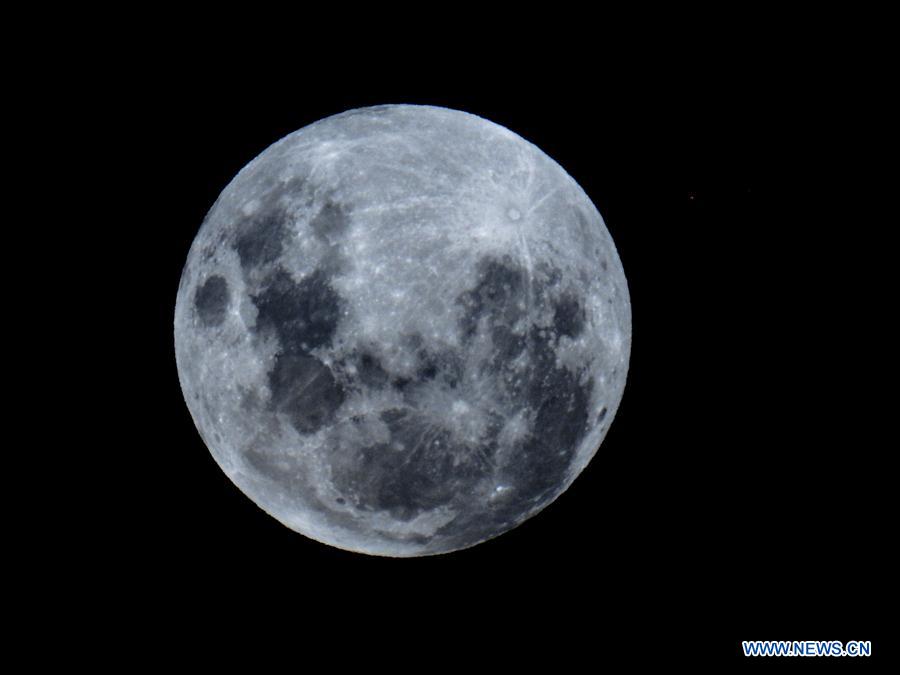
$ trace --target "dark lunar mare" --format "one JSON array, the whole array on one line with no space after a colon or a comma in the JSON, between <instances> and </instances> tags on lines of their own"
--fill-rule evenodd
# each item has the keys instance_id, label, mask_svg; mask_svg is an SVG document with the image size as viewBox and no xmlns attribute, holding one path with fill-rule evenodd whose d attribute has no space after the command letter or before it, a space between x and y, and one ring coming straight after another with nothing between
<instances>
[{"instance_id":1,"label":"dark lunar mare","mask_svg":"<svg viewBox=\"0 0 900 675\"><path fill-rule=\"evenodd\" d=\"M345 378L351 386L355 385L376 390L381 390L388 386L402 393L411 407L415 407L415 393L418 387L436 380L452 389L458 385L463 376L464 364L462 356L454 349L428 348L424 346L424 340L417 333L405 337L406 348L416 353L416 364L412 376L389 372L384 366L378 356L373 353L374 349L364 347L354 350L350 355L339 362L338 367L343 373L347 373L348 366L352 365L354 375L346 374Z\"/></svg>"},{"instance_id":2,"label":"dark lunar mare","mask_svg":"<svg viewBox=\"0 0 900 675\"><path fill-rule=\"evenodd\" d=\"M437 379L451 389L455 389L462 379L464 372L464 365L463 358L457 350L451 349L429 349L423 348L418 351L418 364L416 370L417 382L429 382Z\"/></svg>"},{"instance_id":3,"label":"dark lunar mare","mask_svg":"<svg viewBox=\"0 0 900 675\"><path fill-rule=\"evenodd\" d=\"M349 223L349 218L344 206L338 203L328 201L312 219L310 225L314 233L320 238L327 241L335 241L346 229Z\"/></svg>"},{"instance_id":4,"label":"dark lunar mare","mask_svg":"<svg viewBox=\"0 0 900 675\"><path fill-rule=\"evenodd\" d=\"M484 505L485 511L473 512L462 510L454 520L439 529L432 544L442 549L464 547L507 530L529 511L546 503L556 495L565 483L573 460L587 432L593 379L584 377L556 364L556 347L560 335L578 336L585 328L584 308L576 296L564 293L551 301L549 291L560 275L547 274L547 280L527 288L524 273L509 261L486 260L480 266L482 272L474 288L461 295L457 302L465 309L460 328L464 340L472 338L483 320L490 333L493 348L491 358L480 368L498 374L508 403L526 410L533 420L532 432L513 449L511 460L497 467L496 480L509 488L509 492ZM553 310L553 329L533 325L521 336L510 329L510 321L519 319L515 300L530 290L536 303L549 302ZM528 368L524 376L509 368L511 360L526 351Z\"/></svg>"},{"instance_id":5,"label":"dark lunar mare","mask_svg":"<svg viewBox=\"0 0 900 675\"><path fill-rule=\"evenodd\" d=\"M478 264L478 280L473 288L461 294L456 301L463 309L460 321L460 329L464 343L470 342L478 330L480 322L484 319L493 327L499 326L511 327L523 316L524 310L519 307L519 301L528 291L528 276L524 269L512 261L507 255L501 259L487 258L481 259Z\"/></svg>"},{"instance_id":6,"label":"dark lunar mare","mask_svg":"<svg viewBox=\"0 0 900 675\"><path fill-rule=\"evenodd\" d=\"M343 387L338 383L330 369L318 359L310 355L287 353L281 353L276 358L275 365L268 375L271 394L271 407L286 414L297 431L301 433L313 433L331 421L346 397Z\"/></svg>"},{"instance_id":7,"label":"dark lunar mare","mask_svg":"<svg viewBox=\"0 0 900 675\"><path fill-rule=\"evenodd\" d=\"M373 511L388 511L395 519L407 521L426 511L445 505L452 507L457 502L463 503L474 486L491 471L492 465L485 453L493 454L494 448L481 448L477 451L456 444L449 429L428 420L419 412L410 408L394 408L381 412L380 419L388 427L390 438L388 442L374 444L353 450L359 455L334 470L332 479L336 487L346 495L353 495L356 509Z\"/></svg>"},{"instance_id":8,"label":"dark lunar mare","mask_svg":"<svg viewBox=\"0 0 900 675\"><path fill-rule=\"evenodd\" d=\"M313 202L313 188L303 176L297 176L285 181L280 181L265 177L263 191L259 199L261 203L258 212L244 219L237 224L237 234L233 241L233 248L237 252L243 272L249 273L258 268L264 268L278 260L282 254L284 245L290 234L290 225L291 221L283 200L288 199L294 203L304 203L308 208Z\"/></svg>"},{"instance_id":9,"label":"dark lunar mare","mask_svg":"<svg viewBox=\"0 0 900 675\"><path fill-rule=\"evenodd\" d=\"M262 290L251 298L258 311L256 326L258 331L272 330L277 334L283 353L302 354L330 343L337 329L341 308L340 298L330 285L328 276L322 271L317 269L299 282L295 282L288 272L279 267L266 281Z\"/></svg>"},{"instance_id":10,"label":"dark lunar mare","mask_svg":"<svg viewBox=\"0 0 900 675\"><path fill-rule=\"evenodd\" d=\"M457 517L438 531L430 543L444 548L463 547L508 529L529 511L548 502L565 483L572 462L586 432L593 381L556 365L556 347L560 335L577 336L585 329L584 308L576 296L564 293L551 295L548 282L533 288L525 270L508 258L481 260L475 285L456 299L462 310L459 327L465 344L483 330L492 342L491 356L477 368L505 376L510 362L525 351L529 370L512 378L500 377L509 404L521 406L533 420L532 432L513 450L513 459L497 467L495 461L502 420L494 420L478 448L464 447L455 442L451 432L415 410L415 389L438 378L453 388L462 376L462 361L459 354L429 351L420 336L409 336L411 350L415 348L418 360L414 378L389 374L375 354L362 348L346 360L354 365L356 377L339 376L343 382L377 390L390 385L403 393L410 406L383 411L380 418L389 431L389 441L347 450L356 455L333 466L332 484L362 511L384 511L404 522L443 505L458 511ZM296 283L282 268L269 275L261 291L251 298L258 309L257 330L274 332L282 348L269 375L272 409L285 413L299 433L312 433L331 422L347 395L342 382L308 350L331 343L340 314L340 300L329 284L328 274L318 270ZM522 300L530 291L539 303L549 303L553 313L552 327L533 326L521 335L509 328L523 317ZM486 505L487 513L474 513L466 497L488 476L511 491ZM279 464L254 456L255 465L271 474ZM406 541L410 537L383 532L382 536Z\"/></svg>"},{"instance_id":11,"label":"dark lunar mare","mask_svg":"<svg viewBox=\"0 0 900 675\"><path fill-rule=\"evenodd\" d=\"M540 383L534 382L529 397L537 411L533 427L533 432L524 443L515 461L504 468L512 483L536 504L550 497L552 492L563 484L572 461L586 433L593 379L589 379L585 384L581 384L577 376L565 368L554 368Z\"/></svg>"},{"instance_id":12,"label":"dark lunar mare","mask_svg":"<svg viewBox=\"0 0 900 675\"><path fill-rule=\"evenodd\" d=\"M491 330L491 339L493 347L493 353L494 357L491 364L493 366L492 370L498 370L512 361L520 355L527 345L526 335L518 334L505 325L499 324L493 326Z\"/></svg>"},{"instance_id":13,"label":"dark lunar mare","mask_svg":"<svg viewBox=\"0 0 900 675\"><path fill-rule=\"evenodd\" d=\"M567 292L561 295L554 303L554 326L560 336L564 335L572 338L576 338L583 333L586 321L584 308L576 296Z\"/></svg>"},{"instance_id":14,"label":"dark lunar mare","mask_svg":"<svg viewBox=\"0 0 900 675\"><path fill-rule=\"evenodd\" d=\"M194 301L197 315L203 324L210 327L223 324L230 301L230 293L226 279L219 275L212 275L195 291Z\"/></svg>"},{"instance_id":15,"label":"dark lunar mare","mask_svg":"<svg viewBox=\"0 0 900 675\"><path fill-rule=\"evenodd\" d=\"M380 389L387 385L389 377L388 373L382 366L381 362L369 352L361 352L356 359L356 367L359 380L364 386L376 389Z\"/></svg>"},{"instance_id":16,"label":"dark lunar mare","mask_svg":"<svg viewBox=\"0 0 900 675\"><path fill-rule=\"evenodd\" d=\"M441 527L435 534L432 544L439 550L463 548L506 531L519 522L531 509L543 507L562 490L572 462L585 435L591 382L581 386L573 374L556 371L551 376L548 391L543 395L535 419L533 434L512 451L515 458L500 467L496 477L498 482L508 487L509 491L498 498L479 505L476 510L462 509L454 520Z\"/></svg>"},{"instance_id":17,"label":"dark lunar mare","mask_svg":"<svg viewBox=\"0 0 900 675\"><path fill-rule=\"evenodd\" d=\"M242 268L246 271L273 262L279 258L282 252L285 235L285 215L279 210L274 209L265 212L256 217L250 219L243 226L241 232L236 239L234 247L239 257Z\"/></svg>"},{"instance_id":18,"label":"dark lunar mare","mask_svg":"<svg viewBox=\"0 0 900 675\"><path fill-rule=\"evenodd\" d=\"M346 398L346 391L330 368L312 354L311 350L330 345L338 327L341 308L340 297L331 286L329 276L318 268L298 282L283 268L278 267L264 281L259 292L250 297L257 310L255 333L270 333L277 337L279 348L268 378L271 395L268 406L271 411L284 413L294 428L301 434L314 433L330 423Z\"/></svg>"}]
</instances>

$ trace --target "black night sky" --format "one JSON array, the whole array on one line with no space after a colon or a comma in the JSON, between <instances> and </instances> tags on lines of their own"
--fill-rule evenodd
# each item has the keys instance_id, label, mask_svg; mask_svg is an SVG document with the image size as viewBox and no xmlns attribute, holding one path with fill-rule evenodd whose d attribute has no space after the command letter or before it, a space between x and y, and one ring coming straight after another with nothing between
<instances>
[{"instance_id":1,"label":"black night sky","mask_svg":"<svg viewBox=\"0 0 900 675\"><path fill-rule=\"evenodd\" d=\"M580 39L552 58L510 60L502 48L478 48L463 61L418 41L422 56L347 54L329 68L299 57L306 67L262 69L231 53L189 47L189 39L175 52L148 46L102 88L111 101L101 115L116 136L115 165L132 172L120 196L134 219L103 255L111 267L127 266L129 283L106 289L105 304L126 308L124 341L109 352L135 363L115 447L116 475L129 477L95 511L105 552L91 569L96 598L109 596L118 639L135 654L148 650L140 635L155 632L157 649L197 647L221 655L252 639L300 670L318 652L338 672L344 658L386 668L396 659L425 670L440 664L504 667L544 660L562 673L596 665L707 661L727 669L742 662L741 639L869 639L878 642L876 612L887 584L888 497L895 477L884 466L891 449L868 421L879 413L869 396L878 308L874 295L885 269L875 261L876 238L859 197L862 177L847 169L866 129L849 132L837 107L854 92L834 93L832 68L778 67L747 54L727 60L697 53L685 63L628 52L605 56ZM624 399L600 452L569 490L539 515L493 541L450 555L394 561L349 553L303 538L265 514L231 484L204 447L182 399L175 366L171 327L177 286L188 248L206 212L234 174L268 145L304 125L350 108L397 101L463 109L499 123L536 144L569 172L594 201L615 241L628 279L633 315L632 355Z\"/></svg>"}]
</instances>

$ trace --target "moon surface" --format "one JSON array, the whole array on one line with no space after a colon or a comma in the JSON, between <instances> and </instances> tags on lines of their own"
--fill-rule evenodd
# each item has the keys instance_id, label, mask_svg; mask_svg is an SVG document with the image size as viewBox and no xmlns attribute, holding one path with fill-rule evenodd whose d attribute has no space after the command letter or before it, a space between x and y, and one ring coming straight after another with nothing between
<instances>
[{"instance_id":1,"label":"moon surface","mask_svg":"<svg viewBox=\"0 0 900 675\"><path fill-rule=\"evenodd\" d=\"M422 556L466 548L510 530L548 505L570 485L599 448L623 396L630 351L632 311L622 264L600 214L577 183L540 149L503 127L465 112L428 106L390 105L353 110L324 119L280 139L242 169L214 203L191 247L177 293L174 327L177 367L183 394L198 430L218 465L250 499L286 526L323 543L376 556Z\"/></svg>"}]
</instances>

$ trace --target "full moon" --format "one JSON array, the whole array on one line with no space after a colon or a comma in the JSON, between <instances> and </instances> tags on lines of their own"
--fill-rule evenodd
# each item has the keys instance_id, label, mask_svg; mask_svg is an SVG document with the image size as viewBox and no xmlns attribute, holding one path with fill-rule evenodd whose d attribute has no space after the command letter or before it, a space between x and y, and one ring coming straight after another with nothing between
<instances>
[{"instance_id":1,"label":"full moon","mask_svg":"<svg viewBox=\"0 0 900 675\"><path fill-rule=\"evenodd\" d=\"M581 187L543 151L505 128L469 113L429 106L389 105L353 110L318 121L279 140L246 165L225 188L206 217L190 249L177 292L174 322L175 353L181 388L195 424L216 462L242 492L285 526L325 544L366 554L401 557L440 554L469 547L504 533L539 512L567 489L601 446L623 395L630 353L631 311L624 270L603 219Z\"/></svg>"}]
</instances>

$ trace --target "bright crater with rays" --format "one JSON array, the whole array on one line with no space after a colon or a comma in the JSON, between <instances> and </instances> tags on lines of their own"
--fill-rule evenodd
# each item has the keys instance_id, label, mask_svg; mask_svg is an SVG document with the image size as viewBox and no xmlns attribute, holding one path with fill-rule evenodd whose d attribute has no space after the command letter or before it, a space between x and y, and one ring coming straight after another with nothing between
<instances>
[{"instance_id":1,"label":"bright crater with rays","mask_svg":"<svg viewBox=\"0 0 900 675\"><path fill-rule=\"evenodd\" d=\"M329 545L376 555L417 556L463 549L507 531L544 508L567 488L597 451L612 421L624 389L630 351L631 319L627 285L616 249L599 213L576 181L539 149L503 127L464 112L425 106L394 105L360 109L327 118L283 138L250 162L227 186L209 212L189 252L176 299L175 342L179 378L191 416L218 465L249 498L288 527Z\"/></svg>"}]
</instances>

